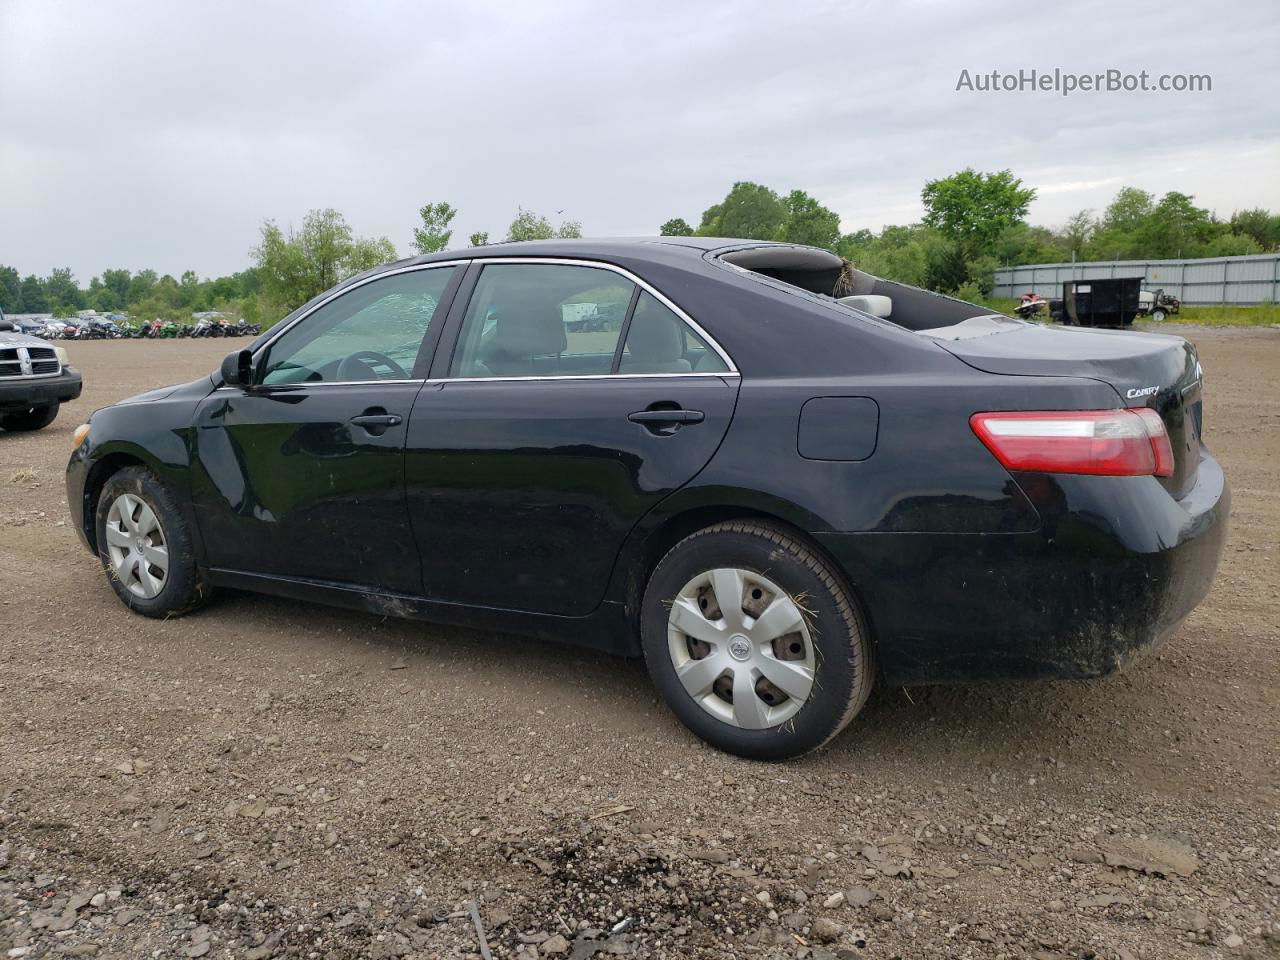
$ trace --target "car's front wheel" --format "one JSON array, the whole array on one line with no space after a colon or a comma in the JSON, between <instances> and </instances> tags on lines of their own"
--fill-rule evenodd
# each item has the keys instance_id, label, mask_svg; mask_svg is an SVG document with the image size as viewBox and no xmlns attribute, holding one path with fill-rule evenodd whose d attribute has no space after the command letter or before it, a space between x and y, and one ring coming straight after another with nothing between
<instances>
[{"instance_id":1,"label":"car's front wheel","mask_svg":"<svg viewBox=\"0 0 1280 960\"><path fill-rule=\"evenodd\" d=\"M100 492L96 512L96 531L99 556L114 592L129 608L147 616L161 618L182 615L206 603L212 592L195 563L190 530L172 491L150 471L140 465L123 469L110 476Z\"/></svg>"},{"instance_id":2,"label":"car's front wheel","mask_svg":"<svg viewBox=\"0 0 1280 960\"><path fill-rule=\"evenodd\" d=\"M696 734L719 749L752 759L775 760L797 756L826 744L848 724L865 703L874 679L873 650L854 597L826 561L787 530L754 521L732 521L705 528L677 543L656 566L646 589L642 609L642 637L646 660L653 681L679 719Z\"/></svg>"},{"instance_id":3,"label":"car's front wheel","mask_svg":"<svg viewBox=\"0 0 1280 960\"><path fill-rule=\"evenodd\" d=\"M59 411L60 404L56 401L52 403L34 407L27 410L14 411L0 415L0 428L12 432L40 430L54 421Z\"/></svg>"}]
</instances>

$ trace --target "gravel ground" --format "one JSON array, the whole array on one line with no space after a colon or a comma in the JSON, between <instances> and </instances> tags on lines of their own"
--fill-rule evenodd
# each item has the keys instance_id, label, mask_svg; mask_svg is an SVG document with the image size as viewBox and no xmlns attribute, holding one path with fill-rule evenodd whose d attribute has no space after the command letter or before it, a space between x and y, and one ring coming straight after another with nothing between
<instances>
[{"instance_id":1,"label":"gravel ground","mask_svg":"<svg viewBox=\"0 0 1280 960\"><path fill-rule=\"evenodd\" d=\"M1161 652L1102 682L878 690L862 716L825 752L785 766L745 762L703 748L660 705L641 664L495 634L407 623L229 592L197 616L161 623L128 614L67 523L62 475L73 429L94 406L212 369L230 345L217 341L72 343L86 394L39 435L0 435L0 957L479 957L473 903L495 957L1196 957L1280 955L1280 669L1275 655L1280 619L1280 331L1188 328L1207 369L1206 434L1235 487L1233 530L1213 594Z\"/></svg>"}]
</instances>

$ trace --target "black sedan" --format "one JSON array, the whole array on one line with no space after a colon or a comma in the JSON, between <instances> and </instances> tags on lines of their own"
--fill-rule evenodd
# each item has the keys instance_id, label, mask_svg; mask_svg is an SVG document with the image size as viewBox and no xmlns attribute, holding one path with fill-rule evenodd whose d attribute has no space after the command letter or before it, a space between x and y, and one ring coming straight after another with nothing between
<instances>
[{"instance_id":1,"label":"black sedan","mask_svg":"<svg viewBox=\"0 0 1280 960\"><path fill-rule=\"evenodd\" d=\"M211 375L101 409L78 431L66 481L73 522L126 606L150 617L193 611L219 587L242 588L393 615L535 634L645 658L655 684L685 725L717 747L752 758L787 758L827 743L859 712L877 676L892 684L963 682L996 677L1091 677L1111 672L1169 633L1209 591L1225 535L1230 496L1221 469L1202 444L1202 371L1193 347L1179 337L1043 327L873 276L818 248L701 238L504 244L401 261L353 278L298 309Z\"/></svg>"}]
</instances>

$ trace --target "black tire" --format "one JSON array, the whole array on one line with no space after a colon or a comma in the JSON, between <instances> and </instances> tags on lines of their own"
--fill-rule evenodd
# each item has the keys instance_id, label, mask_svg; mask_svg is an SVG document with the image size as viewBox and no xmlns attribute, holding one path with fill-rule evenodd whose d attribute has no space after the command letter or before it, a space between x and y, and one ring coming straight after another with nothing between
<instances>
[{"instance_id":1,"label":"black tire","mask_svg":"<svg viewBox=\"0 0 1280 960\"><path fill-rule=\"evenodd\" d=\"M49 404L35 407L25 410L11 412L0 415L0 428L12 432L32 431L41 429L49 425L56 417L60 408L60 403L56 401Z\"/></svg>"},{"instance_id":2,"label":"black tire","mask_svg":"<svg viewBox=\"0 0 1280 960\"><path fill-rule=\"evenodd\" d=\"M839 574L809 546L782 527L754 521L729 521L702 529L676 544L655 567L645 591L641 614L642 641L648 669L656 687L679 719L694 733L718 749L750 759L775 761L795 757L822 747L842 731L865 704L875 678L874 652L865 623L854 597ZM745 729L717 718L697 703L679 681L668 645L668 620L672 602L684 586L700 574L728 566L765 576L799 602L814 649L814 687L796 715L777 726L758 730Z\"/></svg>"},{"instance_id":3,"label":"black tire","mask_svg":"<svg viewBox=\"0 0 1280 960\"><path fill-rule=\"evenodd\" d=\"M214 592L196 565L190 529L174 495L167 485L145 467L131 466L112 474L103 485L95 510L95 529L99 556L111 587L123 603L133 611L154 618L176 617L194 611L208 602ZM136 595L122 583L112 566L107 544L106 524L111 505L121 494L130 494L142 501L155 513L163 532L169 563L163 586L155 596L147 598Z\"/></svg>"}]
</instances>

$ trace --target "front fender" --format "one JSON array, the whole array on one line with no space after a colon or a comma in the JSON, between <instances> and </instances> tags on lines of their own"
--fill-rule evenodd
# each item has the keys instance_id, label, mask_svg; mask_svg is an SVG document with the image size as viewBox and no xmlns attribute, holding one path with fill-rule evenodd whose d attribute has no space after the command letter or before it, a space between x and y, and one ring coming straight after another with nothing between
<instances>
[{"instance_id":1,"label":"front fender","mask_svg":"<svg viewBox=\"0 0 1280 960\"><path fill-rule=\"evenodd\" d=\"M197 404L212 388L212 382L205 378L175 389L161 399L139 402L126 402L98 410L91 416L89 437L72 454L67 464L66 479L69 512L74 526L87 549L97 554L95 515L99 492L110 475L127 466L143 465L169 486L183 511L190 530L198 562L204 563L204 549L191 507L190 470L194 453L193 417Z\"/></svg>"}]
</instances>

